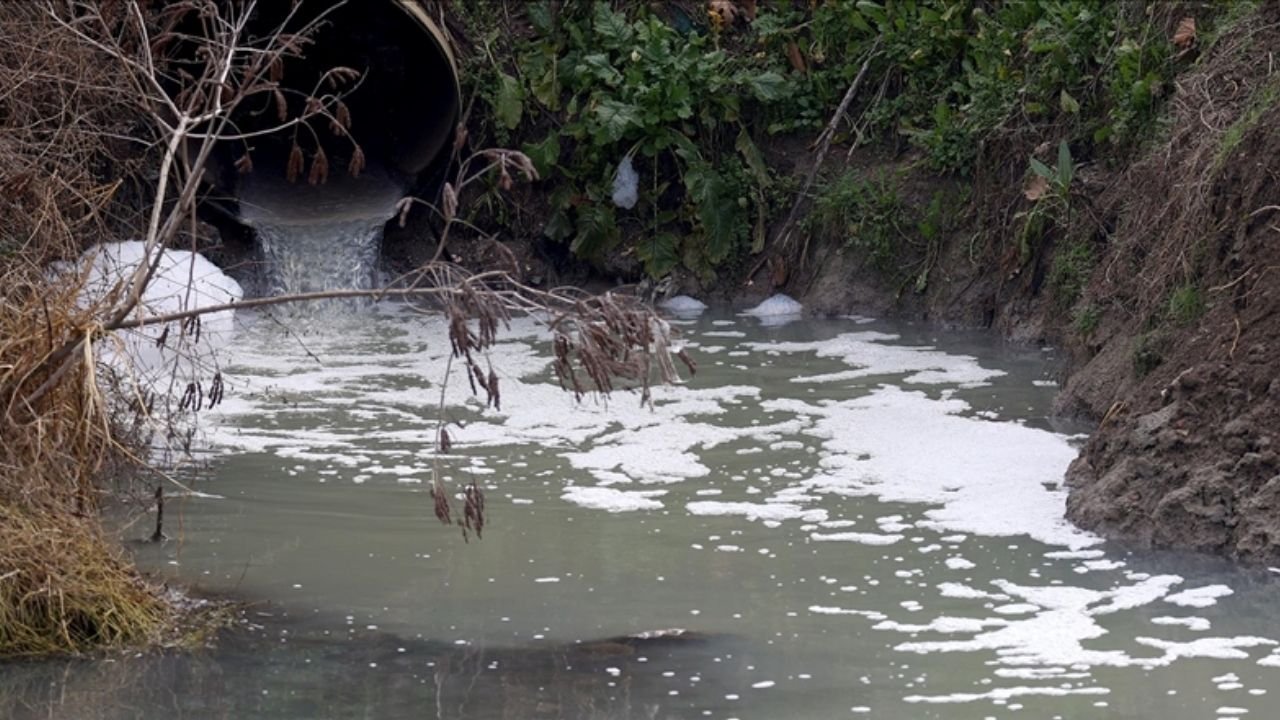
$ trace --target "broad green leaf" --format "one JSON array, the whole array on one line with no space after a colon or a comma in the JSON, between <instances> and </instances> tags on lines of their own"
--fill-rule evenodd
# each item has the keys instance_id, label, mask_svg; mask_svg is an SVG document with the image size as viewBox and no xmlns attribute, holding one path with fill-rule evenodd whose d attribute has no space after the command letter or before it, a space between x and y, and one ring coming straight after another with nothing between
<instances>
[{"instance_id":1,"label":"broad green leaf","mask_svg":"<svg viewBox=\"0 0 1280 720\"><path fill-rule=\"evenodd\" d=\"M1066 141L1064 140L1060 142L1058 154L1058 181L1062 190L1066 190L1070 185L1074 177L1074 166L1069 147Z\"/></svg>"},{"instance_id":2,"label":"broad green leaf","mask_svg":"<svg viewBox=\"0 0 1280 720\"><path fill-rule=\"evenodd\" d=\"M519 124L523 113L524 91L518 79L506 73L501 73L499 80L498 89L494 105L495 116L501 124L509 130L515 129Z\"/></svg>"},{"instance_id":3,"label":"broad green leaf","mask_svg":"<svg viewBox=\"0 0 1280 720\"><path fill-rule=\"evenodd\" d=\"M593 53L582 58L577 69L578 73L583 73L610 86L616 86L623 81L623 76L613 65L606 54L600 53Z\"/></svg>"},{"instance_id":4,"label":"broad green leaf","mask_svg":"<svg viewBox=\"0 0 1280 720\"><path fill-rule=\"evenodd\" d=\"M604 144L616 142L622 139L632 127L640 127L640 113L635 106L612 99L607 99L600 102L595 108L595 119L599 127L597 134L598 139Z\"/></svg>"},{"instance_id":5,"label":"broad green leaf","mask_svg":"<svg viewBox=\"0 0 1280 720\"><path fill-rule=\"evenodd\" d=\"M535 98L550 110L554 112L559 110L561 89L556 61L552 60L548 63L545 71L531 82L531 90Z\"/></svg>"},{"instance_id":6,"label":"broad green leaf","mask_svg":"<svg viewBox=\"0 0 1280 720\"><path fill-rule=\"evenodd\" d=\"M857 11L870 20L883 30L888 18L887 14L882 4L868 0L859 0L856 4Z\"/></svg>"},{"instance_id":7,"label":"broad green leaf","mask_svg":"<svg viewBox=\"0 0 1280 720\"><path fill-rule=\"evenodd\" d=\"M771 180L768 170L758 148L744 128L741 128L735 142L735 148L741 155L744 161L761 188L768 186Z\"/></svg>"},{"instance_id":8,"label":"broad green leaf","mask_svg":"<svg viewBox=\"0 0 1280 720\"><path fill-rule=\"evenodd\" d=\"M601 202L581 206L577 211L576 234L571 244L571 250L580 257L597 257L610 249L616 244L619 235L612 206Z\"/></svg>"},{"instance_id":9,"label":"broad green leaf","mask_svg":"<svg viewBox=\"0 0 1280 720\"><path fill-rule=\"evenodd\" d=\"M672 233L663 232L655 235L651 238L640 241L636 247L636 254L644 263L646 272L655 279L660 278L668 274L678 265L680 260L678 252L678 238Z\"/></svg>"},{"instance_id":10,"label":"broad green leaf","mask_svg":"<svg viewBox=\"0 0 1280 720\"><path fill-rule=\"evenodd\" d=\"M541 35L548 35L552 33L554 29L554 23L549 1L544 0L532 3L528 7L528 17L531 25L536 32Z\"/></svg>"},{"instance_id":11,"label":"broad green leaf","mask_svg":"<svg viewBox=\"0 0 1280 720\"><path fill-rule=\"evenodd\" d=\"M757 99L763 102L771 102L787 96L788 92L788 84L785 78L775 71L768 71L761 73L754 73L748 76L747 81Z\"/></svg>"},{"instance_id":12,"label":"broad green leaf","mask_svg":"<svg viewBox=\"0 0 1280 720\"><path fill-rule=\"evenodd\" d=\"M599 39L615 48L630 43L632 36L631 28L623 14L613 11L608 2L596 2L593 26Z\"/></svg>"},{"instance_id":13,"label":"broad green leaf","mask_svg":"<svg viewBox=\"0 0 1280 720\"><path fill-rule=\"evenodd\" d=\"M1051 168L1036 158L1029 158L1030 166L1035 174L1049 180L1057 180L1057 175L1055 170Z\"/></svg>"},{"instance_id":14,"label":"broad green leaf","mask_svg":"<svg viewBox=\"0 0 1280 720\"><path fill-rule=\"evenodd\" d=\"M1080 110L1079 102L1064 89L1060 92L1060 106L1063 111L1069 114L1078 114Z\"/></svg>"},{"instance_id":15,"label":"broad green leaf","mask_svg":"<svg viewBox=\"0 0 1280 720\"><path fill-rule=\"evenodd\" d=\"M533 162L539 174L545 177L558 162L561 149L558 132L553 132L539 143L523 145L522 150Z\"/></svg>"}]
</instances>

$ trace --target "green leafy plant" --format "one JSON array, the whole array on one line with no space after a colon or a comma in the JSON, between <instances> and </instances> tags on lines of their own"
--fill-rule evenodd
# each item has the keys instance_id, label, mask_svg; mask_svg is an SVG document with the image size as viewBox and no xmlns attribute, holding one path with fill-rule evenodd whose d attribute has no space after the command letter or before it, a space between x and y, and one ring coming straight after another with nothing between
<instances>
[{"instance_id":1,"label":"green leafy plant","mask_svg":"<svg viewBox=\"0 0 1280 720\"><path fill-rule=\"evenodd\" d=\"M683 34L653 13L640 9L630 17L603 3L591 3L589 12L553 14L548 4L539 3L528 9L536 36L522 46L520 57L531 104L526 115L554 117L547 135L523 146L540 170L554 173L563 186L552 195L552 211L543 231L549 238L566 241L578 257L597 258L625 243L650 275L658 277L682 265L705 276L736 255L763 248L767 193L773 177L752 139L744 109L783 101L791 93L785 78L774 70L734 59L706 36ZM632 209L617 208L611 199L615 173L623 156L631 157L640 180L638 204Z\"/></svg>"},{"instance_id":2,"label":"green leafy plant","mask_svg":"<svg viewBox=\"0 0 1280 720\"><path fill-rule=\"evenodd\" d=\"M1202 294L1198 286L1191 282L1187 282L1175 289L1169 298L1167 310L1169 318L1178 325L1190 325L1200 318L1206 310L1206 305Z\"/></svg>"},{"instance_id":3,"label":"green leafy plant","mask_svg":"<svg viewBox=\"0 0 1280 720\"><path fill-rule=\"evenodd\" d=\"M1101 314L1098 308L1093 305L1087 305L1077 308L1073 315L1073 326L1076 332L1082 337L1087 339L1096 331L1101 319Z\"/></svg>"},{"instance_id":4,"label":"green leafy plant","mask_svg":"<svg viewBox=\"0 0 1280 720\"><path fill-rule=\"evenodd\" d=\"M891 175L886 173L868 179L856 171L849 171L839 176L822 190L815 201L813 211L806 223L806 231L841 238L846 247L858 251L869 265L883 272L894 271L894 261L907 235L905 228L911 227L896 181Z\"/></svg>"},{"instance_id":5,"label":"green leafy plant","mask_svg":"<svg viewBox=\"0 0 1280 720\"><path fill-rule=\"evenodd\" d=\"M1074 180L1076 168L1067 142L1063 140L1059 143L1056 166L1051 167L1034 157L1029 159L1029 177L1023 194L1031 203L1029 208L1016 214L1015 218L1022 221L1022 230L1019 236L1019 266L1030 260L1041 237L1052 227L1067 228L1070 222L1071 210L1071 184ZM1081 264L1077 258L1062 270L1064 280L1072 276L1077 294L1081 280L1074 266ZM1077 254L1090 250L1084 245L1078 245L1073 249Z\"/></svg>"}]
</instances>

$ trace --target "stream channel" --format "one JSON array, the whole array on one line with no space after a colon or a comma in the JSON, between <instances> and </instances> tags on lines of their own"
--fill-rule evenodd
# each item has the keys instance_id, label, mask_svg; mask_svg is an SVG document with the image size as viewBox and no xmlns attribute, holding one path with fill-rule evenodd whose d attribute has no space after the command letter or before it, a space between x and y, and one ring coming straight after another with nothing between
<instances>
[{"instance_id":1,"label":"stream channel","mask_svg":"<svg viewBox=\"0 0 1280 720\"><path fill-rule=\"evenodd\" d=\"M515 321L490 356L503 384L501 410L485 409L457 373L444 391L455 448L439 462L452 490L475 480L486 492L488 523L480 540L434 519L429 491L434 426L448 345L440 319L382 305L307 325L242 312L225 365L227 401L205 417L201 465L184 476L200 493L170 503L164 545L134 547L142 567L203 591L248 601L251 626L231 631L211 649L102 659L32 662L0 668L0 715L23 718L959 718L1272 718L1280 716L1280 628L1273 573L1195 557L1130 551L1073 528L1062 519L1065 492L1058 484L1084 430L1050 421L1052 352L1004 346L989 335L855 319L773 322L723 312L675 320L700 368L685 384L655 389L652 411L626 392L577 404L551 380L545 335L531 320Z\"/></svg>"}]
</instances>

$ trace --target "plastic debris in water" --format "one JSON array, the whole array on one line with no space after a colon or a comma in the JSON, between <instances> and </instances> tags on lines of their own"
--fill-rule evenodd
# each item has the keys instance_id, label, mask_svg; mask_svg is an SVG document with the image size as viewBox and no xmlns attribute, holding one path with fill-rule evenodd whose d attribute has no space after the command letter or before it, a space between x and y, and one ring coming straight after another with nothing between
<instances>
[{"instance_id":1,"label":"plastic debris in water","mask_svg":"<svg viewBox=\"0 0 1280 720\"><path fill-rule=\"evenodd\" d=\"M630 153L622 158L618 166L613 183L612 202L618 207L625 209L632 209L638 201L638 185L639 177L633 166Z\"/></svg>"}]
</instances>

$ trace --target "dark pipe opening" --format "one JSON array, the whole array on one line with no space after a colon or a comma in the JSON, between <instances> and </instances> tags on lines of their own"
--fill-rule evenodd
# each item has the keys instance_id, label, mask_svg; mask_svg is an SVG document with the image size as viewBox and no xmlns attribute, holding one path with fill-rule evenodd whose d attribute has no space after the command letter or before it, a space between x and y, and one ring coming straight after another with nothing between
<instances>
[{"instance_id":1,"label":"dark pipe opening","mask_svg":"<svg viewBox=\"0 0 1280 720\"><path fill-rule=\"evenodd\" d=\"M312 122L310 130L300 127L219 147L212 169L211 178L219 191L237 204L246 185L273 187L272 196L285 187L290 154L296 143L304 152L305 167L288 189L289 202L305 207L311 198L320 198L371 183L393 183L403 189L426 182L443 174L460 108L455 68L436 28L412 0L348 0L345 5L327 0L303 1L301 12L285 26L292 31L323 15L322 24L302 57L286 60L280 83L304 94L287 95L289 117L296 117L305 108L306 96L330 68L349 67L361 73L342 100L350 111L350 134L366 157L361 180L351 181L346 170L352 157L352 141L333 132L325 119ZM279 123L277 104L266 94L259 101L238 111L234 119L242 131L260 131ZM268 34L287 20L291 2L261 3L247 30L251 36ZM327 188L310 188L307 179L319 147L328 160ZM239 173L234 165L248 150L253 170L247 175ZM317 93L334 91L325 85Z\"/></svg>"}]
</instances>

